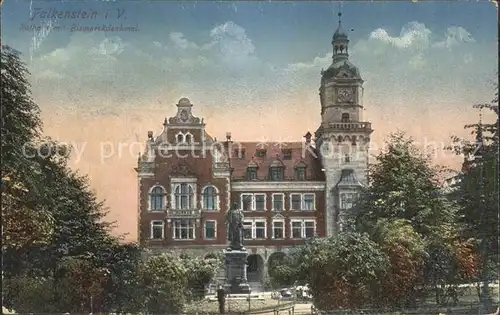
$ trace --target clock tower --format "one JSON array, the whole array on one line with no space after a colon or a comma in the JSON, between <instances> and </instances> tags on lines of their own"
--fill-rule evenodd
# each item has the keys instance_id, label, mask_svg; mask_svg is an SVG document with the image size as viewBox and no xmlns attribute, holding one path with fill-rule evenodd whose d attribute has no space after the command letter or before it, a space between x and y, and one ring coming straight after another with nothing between
<instances>
[{"instance_id":1,"label":"clock tower","mask_svg":"<svg viewBox=\"0 0 500 315\"><path fill-rule=\"evenodd\" d=\"M332 63L328 69L321 72L321 81L319 91L321 107L321 124L316 133L316 145L320 153L326 180L325 225L326 235L332 235L342 229L342 223L359 194L360 189L367 184L368 154L370 135L373 131L370 123L363 120L363 82L358 68L349 61L349 41L347 33L343 28L339 13L338 27L333 36L332 43L333 52Z\"/></svg>"}]
</instances>

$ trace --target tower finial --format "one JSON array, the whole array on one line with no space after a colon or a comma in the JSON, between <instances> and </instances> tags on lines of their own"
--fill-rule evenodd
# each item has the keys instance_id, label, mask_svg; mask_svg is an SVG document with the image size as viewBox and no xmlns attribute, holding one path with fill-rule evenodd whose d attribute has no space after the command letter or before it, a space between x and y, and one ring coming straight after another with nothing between
<instances>
[{"instance_id":1,"label":"tower finial","mask_svg":"<svg viewBox=\"0 0 500 315\"><path fill-rule=\"evenodd\" d=\"M340 12L339 11L338 16L339 24L341 24L341 19L342 13Z\"/></svg>"}]
</instances>

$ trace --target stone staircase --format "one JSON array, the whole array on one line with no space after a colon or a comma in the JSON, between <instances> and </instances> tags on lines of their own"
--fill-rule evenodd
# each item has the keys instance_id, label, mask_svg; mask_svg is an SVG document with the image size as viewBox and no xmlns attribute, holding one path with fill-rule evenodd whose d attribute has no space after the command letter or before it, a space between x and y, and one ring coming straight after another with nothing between
<instances>
[{"instance_id":1,"label":"stone staircase","mask_svg":"<svg viewBox=\"0 0 500 315\"><path fill-rule=\"evenodd\" d=\"M263 292L265 291L261 283L257 281L251 281L253 282L249 282L249 283L251 290L252 293L256 293Z\"/></svg>"}]
</instances>

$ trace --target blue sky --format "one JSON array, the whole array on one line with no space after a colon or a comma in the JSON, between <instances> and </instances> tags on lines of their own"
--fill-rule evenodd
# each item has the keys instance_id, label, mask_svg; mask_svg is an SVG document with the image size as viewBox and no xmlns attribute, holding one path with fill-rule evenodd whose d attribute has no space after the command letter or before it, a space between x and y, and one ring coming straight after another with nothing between
<instances>
[{"instance_id":1,"label":"blue sky","mask_svg":"<svg viewBox=\"0 0 500 315\"><path fill-rule=\"evenodd\" d=\"M398 34L402 26L411 21L420 21L437 33L444 33L449 26L459 25L473 34L477 42L495 40L497 29L496 10L489 1L467 2L427 2L413 3L409 1L391 2L355 2L351 3L322 1L310 2L235 2L227 1L215 3L210 1L124 1L117 2L99 1L84 3L80 2L38 1L6 1L3 10L4 41L8 42L12 41L20 48L25 49L31 35L24 32L19 32L20 22L26 21L30 15L30 8L54 8L59 10L92 9L100 13L124 10L123 23L140 25L140 33L124 33L119 35L125 40L138 43L149 40L160 40L170 31L180 31L193 41L202 40L214 26L229 20L244 28L256 47L256 55L276 63L306 60L317 55L318 51L322 49L336 26L338 8L342 9L346 26L355 29L351 34L352 42L376 28L383 28L390 34ZM47 39L47 44L41 47L39 51L46 51L66 43L71 35L70 31ZM293 54L282 55L282 51L293 50ZM103 18L90 23L106 22ZM85 24L85 20L77 20L76 23Z\"/></svg>"},{"instance_id":2,"label":"blue sky","mask_svg":"<svg viewBox=\"0 0 500 315\"><path fill-rule=\"evenodd\" d=\"M448 144L451 135L466 135L462 125L474 122L478 116L470 105L491 101L498 70L497 7L489 1L369 2L238 2L102 1L96 2L22 1L6 0L2 5L2 42L21 51L30 70L33 96L41 108L46 134L79 148L82 154L77 154L74 166L89 174L100 197L107 199L114 219L134 236L136 193L122 194L138 185L133 169L138 153L117 155L103 162L99 155L101 142L144 142L148 131L161 132L163 119L175 115L175 105L181 97L188 97L194 105L194 114L205 119L207 132L222 139L227 131L231 131L235 140L271 140L298 141L308 130L315 131L320 122L320 105L318 93L321 69L331 65L331 38L337 26L337 14L340 6L345 29L355 29L349 33L350 60L359 67L364 83L365 120L372 121L372 144L379 148L384 138L395 129L404 130L422 144L433 143L435 147ZM101 15L124 12L122 19L70 20L30 19L30 9L95 10ZM110 25L137 26L137 32L70 32L74 25L101 26ZM20 30L22 24L65 26L63 31L52 28L44 33ZM436 158L437 163L458 166L459 158L443 154ZM121 174L121 180L116 182L116 174Z\"/></svg>"}]
</instances>

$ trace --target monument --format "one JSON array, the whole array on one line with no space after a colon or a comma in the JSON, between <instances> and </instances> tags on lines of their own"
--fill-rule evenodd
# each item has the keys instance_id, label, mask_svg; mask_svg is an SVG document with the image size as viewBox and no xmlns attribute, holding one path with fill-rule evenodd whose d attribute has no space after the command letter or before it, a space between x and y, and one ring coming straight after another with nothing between
<instances>
[{"instance_id":1,"label":"monument","mask_svg":"<svg viewBox=\"0 0 500 315\"><path fill-rule=\"evenodd\" d=\"M250 293L250 287L247 282L247 261L248 253L243 244L243 221L244 217L243 213L239 208L237 203L234 203L232 208L228 212L226 219L226 224L228 232L229 247L224 252L224 257L226 268L226 279L230 283L226 284L227 290L230 294L246 293Z\"/></svg>"}]
</instances>

